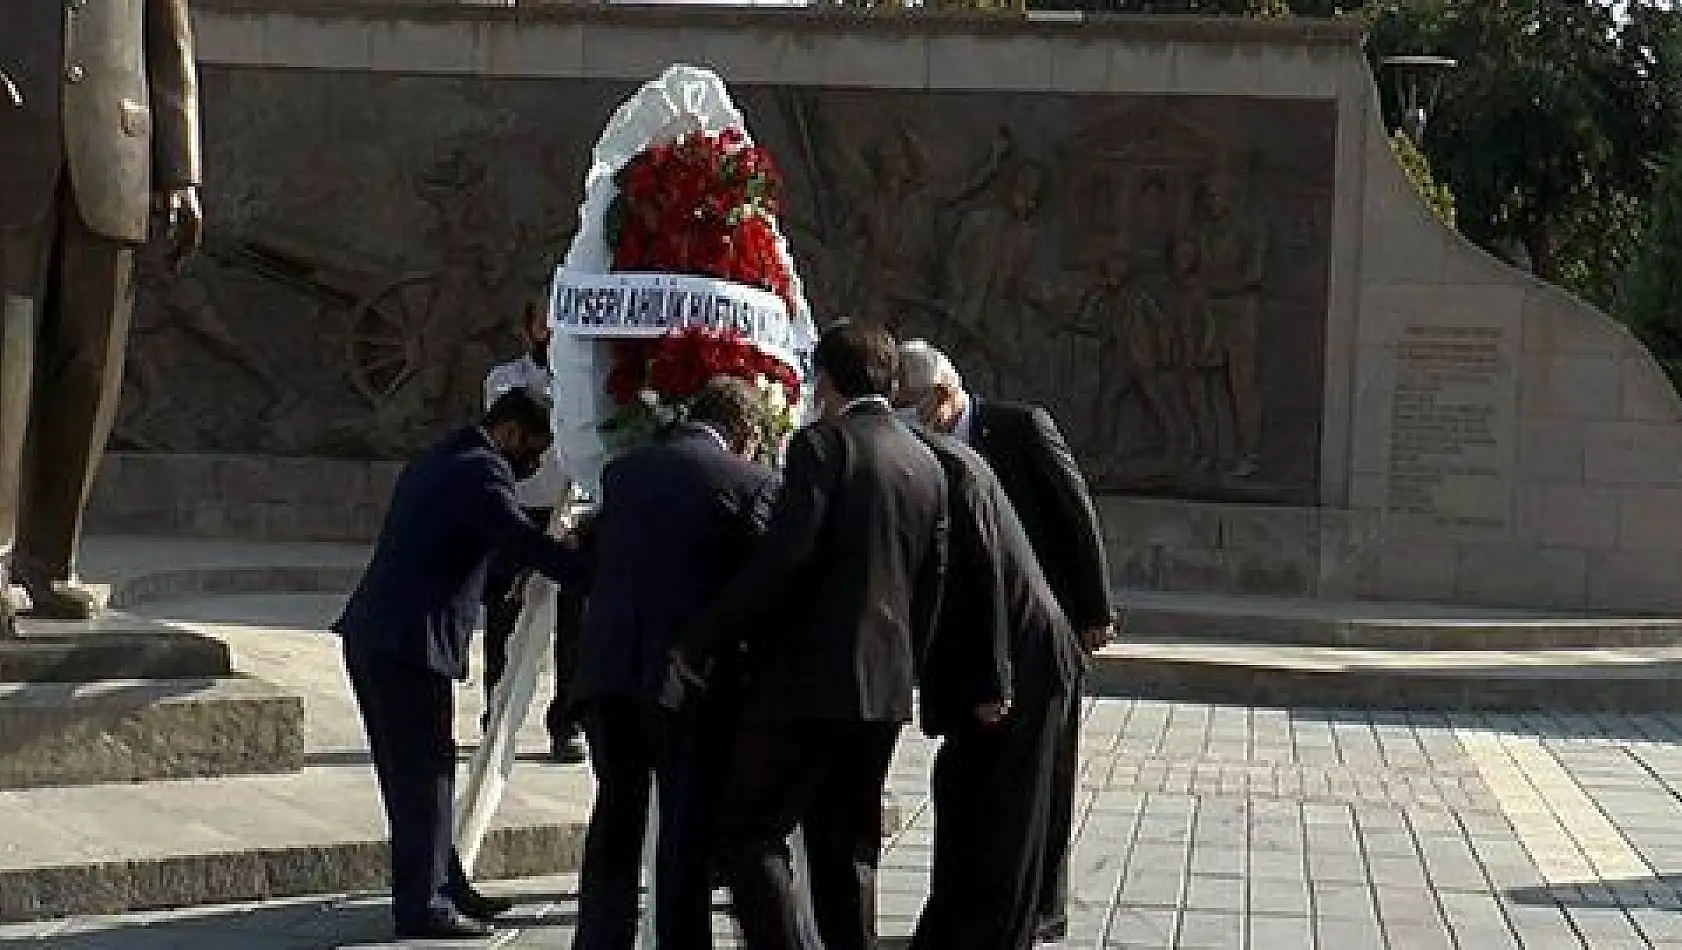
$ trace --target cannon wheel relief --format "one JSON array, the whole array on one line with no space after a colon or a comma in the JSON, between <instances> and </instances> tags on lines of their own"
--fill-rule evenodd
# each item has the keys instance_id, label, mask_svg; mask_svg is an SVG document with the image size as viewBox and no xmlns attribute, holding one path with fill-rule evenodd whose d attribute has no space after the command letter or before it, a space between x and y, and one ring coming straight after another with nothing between
<instances>
[{"instance_id":1,"label":"cannon wheel relief","mask_svg":"<svg viewBox=\"0 0 1682 950\"><path fill-rule=\"evenodd\" d=\"M377 405L389 402L420 369L424 361L424 343L438 289L436 275L415 272L396 278L366 296L353 309L347 343L351 382L362 396Z\"/></svg>"}]
</instances>

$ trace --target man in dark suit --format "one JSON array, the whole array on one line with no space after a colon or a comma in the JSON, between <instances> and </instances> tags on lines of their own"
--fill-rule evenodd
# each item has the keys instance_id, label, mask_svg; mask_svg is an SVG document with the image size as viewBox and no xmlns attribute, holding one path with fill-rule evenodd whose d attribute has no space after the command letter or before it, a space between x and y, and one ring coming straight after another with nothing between
<instances>
[{"instance_id":1,"label":"man in dark suit","mask_svg":"<svg viewBox=\"0 0 1682 950\"><path fill-rule=\"evenodd\" d=\"M580 675L573 695L583 715L597 789L586 842L574 950L632 950L636 944L639 872L652 780L658 781L659 809L655 891L655 945L664 950L710 950L712 943L709 855L717 794L740 700L721 670L712 677L712 688L674 713L660 706L669 650L739 569L767 523L777 481L775 471L750 461L760 442L760 410L754 386L731 377L710 381L691 406L686 423L668 440L635 450L609 464L602 478L602 505L583 542L593 576L587 600Z\"/></svg>"},{"instance_id":2,"label":"man in dark suit","mask_svg":"<svg viewBox=\"0 0 1682 950\"><path fill-rule=\"evenodd\" d=\"M941 467L928 448L891 414L898 348L886 332L844 323L825 332L814 351L815 389L824 417L791 440L781 491L764 541L673 663L681 676L718 645L745 635L750 679L742 728L732 758L720 823L720 858L748 950L812 950L792 886L787 839L798 825L803 829L815 925L825 950L876 949L875 877L881 849L882 790L900 729L913 716L915 660L933 628L940 598L946 546L946 487Z\"/></svg>"},{"instance_id":3,"label":"man in dark suit","mask_svg":"<svg viewBox=\"0 0 1682 950\"><path fill-rule=\"evenodd\" d=\"M1102 530L1090 494L1071 450L1049 414L1039 407L978 399L965 391L961 378L946 356L923 341L910 341L901 348L901 387L896 401L903 407L912 408L929 428L951 435L972 447L993 469L1027 534L1045 576L1087 653L1094 652L1112 639L1114 627ZM1038 928L1038 939L1051 942L1067 937L1069 856L1073 824L1081 709L1078 690L1068 709L1053 768L1053 797Z\"/></svg>"},{"instance_id":4,"label":"man in dark suit","mask_svg":"<svg viewBox=\"0 0 1682 950\"><path fill-rule=\"evenodd\" d=\"M919 671L921 723L928 736L945 736L934 763L932 789L936 831L930 891L911 943L912 950L1028 950L1034 943L1052 794L1052 765L1069 705L1076 698L1082 661L1079 646L1038 563L1026 533L992 470L975 452L953 438L919 430L947 470L951 527L947 580L949 590L963 594L943 599L941 618Z\"/></svg>"},{"instance_id":5,"label":"man in dark suit","mask_svg":"<svg viewBox=\"0 0 1682 950\"><path fill-rule=\"evenodd\" d=\"M399 475L380 535L367 568L332 629L341 636L347 671L367 732L391 833L393 910L399 938L487 936L491 928L480 922L506 910L509 904L473 893L452 847L451 830L455 760L452 681L465 678L471 634L477 618L489 556L493 550L558 580L574 578L579 568L577 554L544 534L523 515L514 498L515 481L533 471L552 440L548 407L527 389L514 389L498 398L478 424L453 433L409 463Z\"/></svg>"}]
</instances>

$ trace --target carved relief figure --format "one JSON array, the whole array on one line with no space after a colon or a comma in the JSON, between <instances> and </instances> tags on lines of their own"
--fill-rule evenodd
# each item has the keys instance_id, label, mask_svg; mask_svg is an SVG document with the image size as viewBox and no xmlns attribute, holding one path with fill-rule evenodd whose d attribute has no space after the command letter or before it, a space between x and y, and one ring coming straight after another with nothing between
<instances>
[{"instance_id":1,"label":"carved relief figure","mask_svg":"<svg viewBox=\"0 0 1682 950\"><path fill-rule=\"evenodd\" d=\"M1258 320L1267 249L1263 227L1246 215L1238 179L1225 172L1215 172L1204 178L1197 191L1197 239L1195 273L1202 292L1207 295L1208 332L1200 349L1200 364L1212 375L1211 398L1215 400L1226 422L1222 429L1220 461L1227 474L1243 478L1256 474L1261 433L1261 396L1256 385Z\"/></svg>"},{"instance_id":2,"label":"carved relief figure","mask_svg":"<svg viewBox=\"0 0 1682 950\"><path fill-rule=\"evenodd\" d=\"M1170 319L1176 343L1167 376L1185 408L1190 437L1187 474L1204 475L1216 468L1220 453L1219 436L1222 424L1216 402L1212 397L1203 354L1209 350L1213 326L1208 294L1198 271L1198 242L1191 235L1176 235L1170 239L1169 265L1174 286L1174 305Z\"/></svg>"},{"instance_id":3,"label":"carved relief figure","mask_svg":"<svg viewBox=\"0 0 1682 950\"><path fill-rule=\"evenodd\" d=\"M416 192L436 215L428 234L428 245L437 249L437 272L427 316L416 328L421 358L417 373L419 424L445 424L470 417L478 405L478 380L497 352L484 337L502 328L500 321L487 315L487 302L514 262L511 229L496 217L491 193L490 170L486 157L477 149L456 146L417 176Z\"/></svg>"},{"instance_id":4,"label":"carved relief figure","mask_svg":"<svg viewBox=\"0 0 1682 950\"><path fill-rule=\"evenodd\" d=\"M1131 207L1125 219L1137 267L1143 272L1165 274L1172 272L1170 249L1182 232L1183 222L1165 172L1152 170L1139 177L1137 189L1133 192Z\"/></svg>"},{"instance_id":5,"label":"carved relief figure","mask_svg":"<svg viewBox=\"0 0 1682 950\"><path fill-rule=\"evenodd\" d=\"M948 318L942 330L943 341L964 365L994 370L977 378L995 387L999 381L987 375L1019 375L1024 351L1036 326L1032 312L1047 307L1046 294L1030 284L1030 273L1040 238L1037 218L1045 190L1045 169L1037 163L1013 157L1003 162L982 194L986 200L959 220L946 254L944 296Z\"/></svg>"},{"instance_id":6,"label":"carved relief figure","mask_svg":"<svg viewBox=\"0 0 1682 950\"><path fill-rule=\"evenodd\" d=\"M1091 416L1093 444L1125 448L1136 453L1139 447L1130 445L1120 409L1129 398L1135 398L1156 430L1155 450L1170 472L1185 468L1188 456L1188 419L1171 373L1177 348L1171 315L1175 303L1162 276L1140 266L1151 259L1120 237L1098 267L1096 278L1081 307L1080 322L1093 330L1099 342L1098 400ZM1120 463L1119 453L1111 460Z\"/></svg>"},{"instance_id":7,"label":"carved relief figure","mask_svg":"<svg viewBox=\"0 0 1682 950\"><path fill-rule=\"evenodd\" d=\"M925 318L940 310L936 281L939 268L936 245L937 202L927 183L927 160L914 138L902 128L877 140L868 159L873 185L859 205L860 211L852 226L860 267L853 289L857 300L858 318L897 326L906 318Z\"/></svg>"},{"instance_id":8,"label":"carved relief figure","mask_svg":"<svg viewBox=\"0 0 1682 950\"><path fill-rule=\"evenodd\" d=\"M222 317L200 261L173 275L168 272L168 263L156 247L141 253L136 270L140 287L152 305L137 309L133 330L137 342L127 353L127 387L114 434L122 441L141 448L197 449L197 444L167 446L156 434L156 421L171 415L171 387L159 358L176 349L176 340L190 340L243 372L262 388L269 402L256 421L264 429L298 406L300 398L260 356L243 344Z\"/></svg>"}]
</instances>

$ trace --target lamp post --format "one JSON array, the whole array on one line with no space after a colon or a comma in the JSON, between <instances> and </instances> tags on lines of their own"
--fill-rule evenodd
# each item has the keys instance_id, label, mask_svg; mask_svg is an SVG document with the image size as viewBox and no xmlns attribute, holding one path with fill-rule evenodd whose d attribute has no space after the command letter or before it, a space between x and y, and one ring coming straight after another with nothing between
<instances>
[{"instance_id":1,"label":"lamp post","mask_svg":"<svg viewBox=\"0 0 1682 950\"><path fill-rule=\"evenodd\" d=\"M1459 62L1451 58L1428 55L1400 55L1384 57L1379 64L1388 69L1394 78L1397 100L1400 110L1400 126L1416 146L1423 149L1423 140L1430 113L1440 96L1442 82L1447 71L1457 67Z\"/></svg>"}]
</instances>

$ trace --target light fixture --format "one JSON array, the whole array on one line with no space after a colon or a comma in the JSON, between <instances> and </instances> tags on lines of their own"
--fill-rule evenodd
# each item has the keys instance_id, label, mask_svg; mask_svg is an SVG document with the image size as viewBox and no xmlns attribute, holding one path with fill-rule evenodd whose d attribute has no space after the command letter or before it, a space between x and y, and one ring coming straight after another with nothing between
<instances>
[{"instance_id":1,"label":"light fixture","mask_svg":"<svg viewBox=\"0 0 1682 950\"><path fill-rule=\"evenodd\" d=\"M1428 55L1400 55L1385 57L1380 60L1380 65L1389 70L1394 79L1401 128L1410 138L1416 146L1423 147L1424 133L1431 114L1441 92L1442 82L1448 71L1457 67L1459 62L1451 58Z\"/></svg>"}]
</instances>

